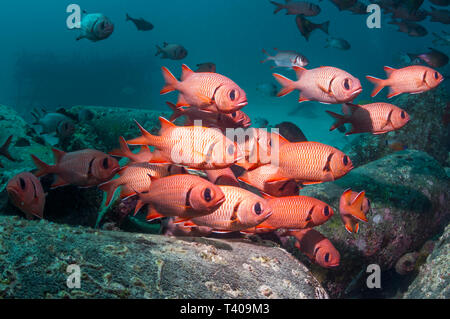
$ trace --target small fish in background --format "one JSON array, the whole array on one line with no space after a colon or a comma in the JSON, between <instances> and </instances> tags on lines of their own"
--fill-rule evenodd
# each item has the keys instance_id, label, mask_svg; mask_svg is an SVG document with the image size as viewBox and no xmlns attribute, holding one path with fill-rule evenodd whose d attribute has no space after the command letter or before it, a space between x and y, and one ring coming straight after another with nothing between
<instances>
[{"instance_id":1,"label":"small fish in background","mask_svg":"<svg viewBox=\"0 0 450 319\"><path fill-rule=\"evenodd\" d=\"M137 19L133 18L127 13L126 14L126 21L132 21L135 25L138 31L148 31L153 29L154 28L153 24L147 21L142 18Z\"/></svg>"},{"instance_id":2,"label":"small fish in background","mask_svg":"<svg viewBox=\"0 0 450 319\"><path fill-rule=\"evenodd\" d=\"M12 139L13 136L11 134L0 148L0 155L6 158L11 161L15 162L16 161L10 154L8 149L11 143ZM5 167L3 166L0 161L0 168L1 168Z\"/></svg>"},{"instance_id":3,"label":"small fish in background","mask_svg":"<svg viewBox=\"0 0 450 319\"><path fill-rule=\"evenodd\" d=\"M407 145L399 141L394 139L394 140L387 139L385 142L386 146L390 149L394 151L402 151L407 149L408 148Z\"/></svg>"},{"instance_id":4,"label":"small fish in background","mask_svg":"<svg viewBox=\"0 0 450 319\"><path fill-rule=\"evenodd\" d=\"M202 227L198 226L186 227L179 223L174 223L174 218L164 218L161 223L161 234L168 236L179 236L206 237L212 233L212 229L208 227Z\"/></svg>"},{"instance_id":5,"label":"small fish in background","mask_svg":"<svg viewBox=\"0 0 450 319\"><path fill-rule=\"evenodd\" d=\"M344 39L340 38L330 37L331 38L327 38L325 48L334 48L342 50L349 50L351 47L350 43Z\"/></svg>"},{"instance_id":6,"label":"small fish in background","mask_svg":"<svg viewBox=\"0 0 450 319\"><path fill-rule=\"evenodd\" d=\"M427 13L431 18L431 20L429 21L435 22L439 22L443 24L450 24L450 12L449 10L441 9L437 9L432 6L431 7L431 11Z\"/></svg>"},{"instance_id":7,"label":"small fish in background","mask_svg":"<svg viewBox=\"0 0 450 319\"><path fill-rule=\"evenodd\" d=\"M358 221L368 222L366 215L370 208L370 202L366 196L365 198L365 191L357 192L352 191L352 189L348 189L343 192L340 199L339 210L341 218L345 226L346 230L350 233L358 233L359 229L359 225Z\"/></svg>"},{"instance_id":8,"label":"small fish in background","mask_svg":"<svg viewBox=\"0 0 450 319\"><path fill-rule=\"evenodd\" d=\"M165 94L174 91L179 91L179 98L176 106L192 106L200 108L205 108L215 105L218 111L222 113L231 113L240 109L248 104L246 93L237 84L227 77L217 73L211 73L207 72L197 73L191 70L190 68L183 64L182 69L181 81L178 81L167 68L162 67L162 71L165 82L165 86L161 89L160 94Z\"/></svg>"},{"instance_id":9,"label":"small fish in background","mask_svg":"<svg viewBox=\"0 0 450 319\"><path fill-rule=\"evenodd\" d=\"M379 102L365 105L358 105L347 103L342 106L344 116L330 111L325 111L337 120L330 129L331 131L347 123L352 123L352 129L345 133L346 136L359 133L371 133L376 135L385 133L400 129L409 122L410 118L407 112L400 108L392 104Z\"/></svg>"},{"instance_id":10,"label":"small fish in background","mask_svg":"<svg viewBox=\"0 0 450 319\"><path fill-rule=\"evenodd\" d=\"M398 21L393 20L393 21L388 22L389 24L393 24L398 26L399 27L397 31L404 33L412 37L423 37L427 35L428 33L427 29L420 25L416 23L404 20Z\"/></svg>"},{"instance_id":11,"label":"small fish in background","mask_svg":"<svg viewBox=\"0 0 450 319\"><path fill-rule=\"evenodd\" d=\"M439 6L446 6L450 5L450 0L428 0L432 3Z\"/></svg>"},{"instance_id":12,"label":"small fish in background","mask_svg":"<svg viewBox=\"0 0 450 319\"><path fill-rule=\"evenodd\" d=\"M269 2L276 6L274 13L275 14L281 10L286 9L286 15L296 15L298 14L306 16L315 16L319 14L321 10L319 6L310 2L286 0L285 4L275 2L274 0Z\"/></svg>"},{"instance_id":13,"label":"small fish in background","mask_svg":"<svg viewBox=\"0 0 450 319\"><path fill-rule=\"evenodd\" d=\"M105 206L109 206L110 203L117 188L121 187L120 197L123 198L133 196L139 193L146 192L149 188L153 179L165 177L174 174L180 174L184 172L183 167L177 167L172 164L156 164L141 162L143 163L138 163L134 162L124 167L118 171L119 177L99 185L99 189L103 190L107 195Z\"/></svg>"},{"instance_id":14,"label":"small fish in background","mask_svg":"<svg viewBox=\"0 0 450 319\"><path fill-rule=\"evenodd\" d=\"M338 11L346 10L350 9L352 7L356 4L357 0L329 0L340 10Z\"/></svg>"},{"instance_id":15,"label":"small fish in background","mask_svg":"<svg viewBox=\"0 0 450 319\"><path fill-rule=\"evenodd\" d=\"M94 112L86 108L84 108L80 110L77 115L77 118L79 122L88 122L94 119L95 117L95 116Z\"/></svg>"},{"instance_id":16,"label":"small fish in background","mask_svg":"<svg viewBox=\"0 0 450 319\"><path fill-rule=\"evenodd\" d=\"M281 84L282 88L278 94L279 97L286 95L295 90L300 90L299 103L306 101L316 101L327 104L338 104L352 101L362 92L362 87L358 79L343 70L333 67L326 66L308 70L298 67L294 67L297 77L297 81L291 80L279 74L274 73L273 75L277 81Z\"/></svg>"},{"instance_id":17,"label":"small fish in background","mask_svg":"<svg viewBox=\"0 0 450 319\"><path fill-rule=\"evenodd\" d=\"M57 112L51 112L49 113L44 110L40 111L36 109L30 113L36 121L31 124L42 128L38 132L39 134L53 136L58 137L61 141L73 135L75 131L75 124L73 120L64 114Z\"/></svg>"},{"instance_id":18,"label":"small fish in background","mask_svg":"<svg viewBox=\"0 0 450 319\"><path fill-rule=\"evenodd\" d=\"M292 236L296 239L295 246L298 249L308 257L313 263L317 264L322 267L326 268L330 268L339 266L340 260L340 254L329 240L319 232L314 229L303 229L305 230L292 231L288 231L283 234L283 236Z\"/></svg>"},{"instance_id":19,"label":"small fish in background","mask_svg":"<svg viewBox=\"0 0 450 319\"><path fill-rule=\"evenodd\" d=\"M106 39L113 33L114 29L114 25L109 18L102 14L98 13L89 14L85 11L83 11L83 15L79 24L77 27L80 31L80 35L76 39L77 41L85 38L93 42L95 42Z\"/></svg>"},{"instance_id":20,"label":"small fish in background","mask_svg":"<svg viewBox=\"0 0 450 319\"><path fill-rule=\"evenodd\" d=\"M153 155L148 146L146 145L142 146L139 152L137 153L133 153L128 146L124 138L121 136L119 139L120 149L116 149L108 153L111 155L119 157L125 157L129 159L129 163L143 163L150 162L152 159Z\"/></svg>"},{"instance_id":21,"label":"small fish in background","mask_svg":"<svg viewBox=\"0 0 450 319\"><path fill-rule=\"evenodd\" d=\"M447 32L443 30L443 32L442 30L443 35L440 35L434 32L432 33L434 37L433 42L435 44L443 45L448 46L450 45L450 33Z\"/></svg>"},{"instance_id":22,"label":"small fish in background","mask_svg":"<svg viewBox=\"0 0 450 319\"><path fill-rule=\"evenodd\" d=\"M277 85L272 82L263 82L265 83L261 83L257 84L256 89L257 91L262 93L265 95L273 97L276 97L279 89Z\"/></svg>"},{"instance_id":23,"label":"small fish in background","mask_svg":"<svg viewBox=\"0 0 450 319\"><path fill-rule=\"evenodd\" d=\"M442 67L446 65L449 61L449 57L444 53L435 49L431 48L429 48L430 52L419 54L415 54L407 53L407 54L412 62L418 59L426 63L430 66L434 68Z\"/></svg>"},{"instance_id":24,"label":"small fish in background","mask_svg":"<svg viewBox=\"0 0 450 319\"><path fill-rule=\"evenodd\" d=\"M197 69L194 71L197 72L209 72L216 73L216 64L211 62L205 62L207 63L203 63L197 64Z\"/></svg>"},{"instance_id":25,"label":"small fish in background","mask_svg":"<svg viewBox=\"0 0 450 319\"><path fill-rule=\"evenodd\" d=\"M178 60L184 59L188 54L188 52L182 45L176 44L170 44L164 41L162 49L160 46L156 45L157 51L155 55L156 56L161 55L161 59L165 59Z\"/></svg>"},{"instance_id":26,"label":"small fish in background","mask_svg":"<svg viewBox=\"0 0 450 319\"><path fill-rule=\"evenodd\" d=\"M135 210L135 215L144 205L148 205L147 221L161 218L178 216L179 219L185 220L210 214L222 206L225 200L225 196L220 187L200 177L188 174L179 174L153 180L149 188L143 192L137 192L138 201Z\"/></svg>"},{"instance_id":27,"label":"small fish in background","mask_svg":"<svg viewBox=\"0 0 450 319\"><path fill-rule=\"evenodd\" d=\"M272 196L294 196L299 194L299 187L297 182L293 179L274 180L279 176L279 168L269 164L264 165L248 171L245 171L242 175L238 177L238 180L257 189L262 192L268 194Z\"/></svg>"},{"instance_id":28,"label":"small fish in background","mask_svg":"<svg viewBox=\"0 0 450 319\"><path fill-rule=\"evenodd\" d=\"M239 182L236 177L231 168L223 168L225 169L211 170L206 170L205 173L207 174L208 180L214 184L219 185L223 185L239 187L240 186Z\"/></svg>"},{"instance_id":29,"label":"small fish in background","mask_svg":"<svg viewBox=\"0 0 450 319\"><path fill-rule=\"evenodd\" d=\"M216 129L198 126L177 126L166 119L160 117L161 128L158 136L151 134L136 122L141 132L141 136L126 142L131 145L151 145L157 149L153 152L152 162L168 163L172 162L178 164L194 169L206 170L207 169L217 169L229 167L235 162L241 159L243 155L239 147L233 142Z\"/></svg>"},{"instance_id":30,"label":"small fish in background","mask_svg":"<svg viewBox=\"0 0 450 319\"><path fill-rule=\"evenodd\" d=\"M275 65L270 68L282 67L287 68L291 68L295 66L303 67L308 65L309 63L308 59L304 56L294 51L282 51L275 48L273 49L278 52L275 56L271 56L267 51L263 49L262 52L267 55L267 58L261 61L262 64L268 61L274 61Z\"/></svg>"},{"instance_id":31,"label":"small fish in background","mask_svg":"<svg viewBox=\"0 0 450 319\"><path fill-rule=\"evenodd\" d=\"M354 5L347 9L349 11L353 13L354 14L358 14L362 15L367 14L367 5L359 1L357 1Z\"/></svg>"},{"instance_id":32,"label":"small fish in background","mask_svg":"<svg viewBox=\"0 0 450 319\"><path fill-rule=\"evenodd\" d=\"M405 93L417 94L425 92L437 87L444 79L440 73L428 67L419 65L412 65L414 66L409 66L399 69L395 69L387 66L383 67L388 77L387 79L381 79L370 76L366 76L367 79L375 85L375 87L370 97L376 96L385 86L390 86L390 91L387 97L391 98L400 94Z\"/></svg>"},{"instance_id":33,"label":"small fish in background","mask_svg":"<svg viewBox=\"0 0 450 319\"><path fill-rule=\"evenodd\" d=\"M307 139L303 132L298 126L291 122L285 121L274 126L279 129L279 134L289 141L290 142L300 142L307 141Z\"/></svg>"},{"instance_id":34,"label":"small fish in background","mask_svg":"<svg viewBox=\"0 0 450 319\"><path fill-rule=\"evenodd\" d=\"M50 187L53 188L69 185L73 185L81 187L93 187L111 179L120 168L118 162L109 155L97 150L87 149L67 153L54 148L52 149L55 165L48 165L33 155L31 156L38 170L35 174L38 177L49 174L56 174L56 179Z\"/></svg>"},{"instance_id":35,"label":"small fish in background","mask_svg":"<svg viewBox=\"0 0 450 319\"><path fill-rule=\"evenodd\" d=\"M419 22L425 20L427 16L427 12L423 10L412 11L407 8L403 6L397 6L399 7L388 9L387 11L391 13L392 13L392 18L395 19L401 19L405 21L414 22Z\"/></svg>"},{"instance_id":36,"label":"small fish in background","mask_svg":"<svg viewBox=\"0 0 450 319\"><path fill-rule=\"evenodd\" d=\"M273 230L280 229L296 230L315 227L321 225L326 222L332 217L334 213L331 207L324 202L312 197L304 196L296 196L274 197L266 195L263 195L271 208L272 214L268 219L255 227L257 229L269 229Z\"/></svg>"},{"instance_id":37,"label":"small fish in background","mask_svg":"<svg viewBox=\"0 0 450 319\"><path fill-rule=\"evenodd\" d=\"M41 183L37 177L31 173L27 172L24 172L16 175L8 181L6 188L9 197L14 206L15 206L24 213L28 219L32 219L34 216L41 219L43 218L43 214L45 203L45 195Z\"/></svg>"},{"instance_id":38,"label":"small fish in background","mask_svg":"<svg viewBox=\"0 0 450 319\"><path fill-rule=\"evenodd\" d=\"M318 29L322 30L324 33L328 34L328 30L330 21L325 21L327 22L317 24L310 21L303 16L301 15L297 15L295 20L297 25L298 29L305 39L308 41L311 33L315 30Z\"/></svg>"},{"instance_id":39,"label":"small fish in background","mask_svg":"<svg viewBox=\"0 0 450 319\"><path fill-rule=\"evenodd\" d=\"M212 228L214 232L224 233L228 232L244 230L258 225L271 216L272 212L270 207L265 199L249 191L238 187L228 186L219 186L225 196L225 200L221 206L211 214L201 217L194 218L190 221L184 224L186 226L204 226Z\"/></svg>"}]
</instances>

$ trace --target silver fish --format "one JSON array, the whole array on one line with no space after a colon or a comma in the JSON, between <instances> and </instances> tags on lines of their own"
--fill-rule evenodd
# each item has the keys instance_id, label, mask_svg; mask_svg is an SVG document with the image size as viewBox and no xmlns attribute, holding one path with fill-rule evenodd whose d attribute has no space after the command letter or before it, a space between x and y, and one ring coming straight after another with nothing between
<instances>
[{"instance_id":1,"label":"silver fish","mask_svg":"<svg viewBox=\"0 0 450 319\"><path fill-rule=\"evenodd\" d=\"M295 66L301 67L305 67L309 64L309 60L304 56L294 51L284 51L274 48L275 51L277 51L277 54L273 56L269 55L267 51L263 49L263 53L267 55L267 58L261 61L262 64L268 61L274 61L275 65L270 68L280 67L291 68Z\"/></svg>"}]
</instances>

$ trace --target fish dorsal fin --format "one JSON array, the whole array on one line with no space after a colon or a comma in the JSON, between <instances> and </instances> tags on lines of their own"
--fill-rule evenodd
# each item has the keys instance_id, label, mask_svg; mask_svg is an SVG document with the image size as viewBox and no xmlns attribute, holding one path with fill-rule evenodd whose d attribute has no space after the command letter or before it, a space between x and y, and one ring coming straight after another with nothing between
<instances>
[{"instance_id":1,"label":"fish dorsal fin","mask_svg":"<svg viewBox=\"0 0 450 319\"><path fill-rule=\"evenodd\" d=\"M261 195L263 198L268 200L276 198L277 197L275 197L264 192L260 191Z\"/></svg>"},{"instance_id":2,"label":"fish dorsal fin","mask_svg":"<svg viewBox=\"0 0 450 319\"><path fill-rule=\"evenodd\" d=\"M59 150L55 148L52 148L52 151L54 156L54 160L55 164L57 164L61 161L62 157L66 154L64 151Z\"/></svg>"},{"instance_id":3,"label":"fish dorsal fin","mask_svg":"<svg viewBox=\"0 0 450 319\"><path fill-rule=\"evenodd\" d=\"M395 71L396 71L396 69L388 66L384 66L384 70L386 73L388 77Z\"/></svg>"},{"instance_id":4,"label":"fish dorsal fin","mask_svg":"<svg viewBox=\"0 0 450 319\"><path fill-rule=\"evenodd\" d=\"M170 129L176 127L176 125L171 122L163 117L159 117L159 120L161 125L161 129L160 131L161 133L168 129Z\"/></svg>"},{"instance_id":5,"label":"fish dorsal fin","mask_svg":"<svg viewBox=\"0 0 450 319\"><path fill-rule=\"evenodd\" d=\"M353 200L351 203L351 205L357 207L361 207L365 196L365 191L361 191ZM361 205L358 205L359 204Z\"/></svg>"},{"instance_id":6,"label":"fish dorsal fin","mask_svg":"<svg viewBox=\"0 0 450 319\"><path fill-rule=\"evenodd\" d=\"M284 145L282 144L290 143L290 141L288 140L280 134L278 133L270 133L275 135L278 136L279 140L279 146Z\"/></svg>"},{"instance_id":7,"label":"fish dorsal fin","mask_svg":"<svg viewBox=\"0 0 450 319\"><path fill-rule=\"evenodd\" d=\"M194 70L193 72L187 65L183 64L182 67L182 71L181 80L183 81L187 79L187 78L193 74L194 74Z\"/></svg>"},{"instance_id":8,"label":"fish dorsal fin","mask_svg":"<svg viewBox=\"0 0 450 319\"><path fill-rule=\"evenodd\" d=\"M350 198L352 191L352 189L350 188L346 190L345 190L342 195L347 203L350 203Z\"/></svg>"},{"instance_id":9,"label":"fish dorsal fin","mask_svg":"<svg viewBox=\"0 0 450 319\"><path fill-rule=\"evenodd\" d=\"M350 205L351 211L351 215L359 220L366 222L368 221L368 220L362 209L364 200L365 198L365 191L361 191L354 199L351 203Z\"/></svg>"},{"instance_id":10,"label":"fish dorsal fin","mask_svg":"<svg viewBox=\"0 0 450 319\"><path fill-rule=\"evenodd\" d=\"M306 69L301 67L295 66L293 66L293 70L295 71L297 78L297 79L301 79L300 78L303 73L304 72L308 70Z\"/></svg>"},{"instance_id":11,"label":"fish dorsal fin","mask_svg":"<svg viewBox=\"0 0 450 319\"><path fill-rule=\"evenodd\" d=\"M342 112L346 115L350 115L356 111L357 109L361 107L360 105L349 103L344 103L342 106Z\"/></svg>"}]
</instances>

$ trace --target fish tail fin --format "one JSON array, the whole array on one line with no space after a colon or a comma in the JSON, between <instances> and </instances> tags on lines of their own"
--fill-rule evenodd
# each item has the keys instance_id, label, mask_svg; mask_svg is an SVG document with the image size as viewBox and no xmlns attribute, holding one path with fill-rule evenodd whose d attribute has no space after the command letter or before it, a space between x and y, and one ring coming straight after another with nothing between
<instances>
[{"instance_id":1,"label":"fish tail fin","mask_svg":"<svg viewBox=\"0 0 450 319\"><path fill-rule=\"evenodd\" d=\"M268 52L264 49L262 49L263 54L265 54L267 56L266 59L259 61L262 63L263 63L267 62L270 58L270 56Z\"/></svg>"},{"instance_id":2,"label":"fish tail fin","mask_svg":"<svg viewBox=\"0 0 450 319\"><path fill-rule=\"evenodd\" d=\"M10 154L8 149L11 143L12 139L12 137L14 136L10 135L5 142L0 148L0 154L1 154L5 157L11 161L16 161Z\"/></svg>"},{"instance_id":3,"label":"fish tail fin","mask_svg":"<svg viewBox=\"0 0 450 319\"><path fill-rule=\"evenodd\" d=\"M105 192L106 192L106 198L105 205L107 208L110 204L115 192L120 185L117 185L117 179L114 179L107 182L103 183L98 186L99 189Z\"/></svg>"},{"instance_id":4,"label":"fish tail fin","mask_svg":"<svg viewBox=\"0 0 450 319\"><path fill-rule=\"evenodd\" d=\"M368 80L375 85L374 89L371 94L371 97L375 97L385 86L385 80L381 79L371 76L366 76L367 80Z\"/></svg>"},{"instance_id":5,"label":"fish tail fin","mask_svg":"<svg viewBox=\"0 0 450 319\"><path fill-rule=\"evenodd\" d=\"M331 116L336 119L335 123L331 126L329 130L332 131L348 122L348 121L345 115L343 115L326 110L327 113Z\"/></svg>"},{"instance_id":6,"label":"fish tail fin","mask_svg":"<svg viewBox=\"0 0 450 319\"><path fill-rule=\"evenodd\" d=\"M46 164L46 163L42 161L38 158L35 155L31 154L31 157L34 163L38 170L35 174L38 177L49 174L54 172L54 166Z\"/></svg>"},{"instance_id":7,"label":"fish tail fin","mask_svg":"<svg viewBox=\"0 0 450 319\"><path fill-rule=\"evenodd\" d=\"M286 95L290 93L295 89L294 85L294 81L291 80L279 74L275 73L273 73L273 75L278 82L279 82L282 87L280 91L278 92L277 96L280 97Z\"/></svg>"},{"instance_id":8,"label":"fish tail fin","mask_svg":"<svg viewBox=\"0 0 450 319\"><path fill-rule=\"evenodd\" d=\"M327 21L319 25L319 28L324 32L327 34L329 34L329 27L330 21Z\"/></svg>"},{"instance_id":9,"label":"fish tail fin","mask_svg":"<svg viewBox=\"0 0 450 319\"><path fill-rule=\"evenodd\" d=\"M182 108L180 107L178 107L174 104L170 102L166 102L167 105L173 110L173 114L170 116L169 120L172 122L176 120L178 118L184 115L184 112Z\"/></svg>"},{"instance_id":10,"label":"fish tail fin","mask_svg":"<svg viewBox=\"0 0 450 319\"><path fill-rule=\"evenodd\" d=\"M173 91L177 89L175 88L178 83L178 81L175 77L166 67L161 67L162 71L165 82L165 86L161 89L160 94L165 94Z\"/></svg>"},{"instance_id":11,"label":"fish tail fin","mask_svg":"<svg viewBox=\"0 0 450 319\"><path fill-rule=\"evenodd\" d=\"M127 12L126 15L126 20L124 21L128 21L132 19L131 18Z\"/></svg>"},{"instance_id":12,"label":"fish tail fin","mask_svg":"<svg viewBox=\"0 0 450 319\"><path fill-rule=\"evenodd\" d=\"M130 158L130 156L134 155L131 151L127 144L125 139L121 136L119 138L120 149L115 149L110 152L109 153L109 154L114 156L125 157Z\"/></svg>"},{"instance_id":13,"label":"fish tail fin","mask_svg":"<svg viewBox=\"0 0 450 319\"><path fill-rule=\"evenodd\" d=\"M284 5L276 2L274 1L270 1L270 3L271 3L276 6L276 7L273 13L275 14L277 13L284 8Z\"/></svg>"},{"instance_id":14,"label":"fish tail fin","mask_svg":"<svg viewBox=\"0 0 450 319\"><path fill-rule=\"evenodd\" d=\"M155 140L157 137L151 134L147 131L135 120L136 123L141 132L142 136L136 138L125 142L128 144L133 145L153 145Z\"/></svg>"}]
</instances>

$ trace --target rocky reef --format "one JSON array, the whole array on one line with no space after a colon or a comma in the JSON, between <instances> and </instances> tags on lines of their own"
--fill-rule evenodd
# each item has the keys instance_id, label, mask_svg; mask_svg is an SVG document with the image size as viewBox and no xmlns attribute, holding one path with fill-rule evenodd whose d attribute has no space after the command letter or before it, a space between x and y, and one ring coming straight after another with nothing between
<instances>
[{"instance_id":1,"label":"rocky reef","mask_svg":"<svg viewBox=\"0 0 450 319\"><path fill-rule=\"evenodd\" d=\"M205 298L328 298L328 294L304 266L284 250L268 242L264 243L198 238L172 238L164 236L137 234L125 232L103 231L85 227L74 227L42 221L27 221L18 217L0 216L0 298ZM67 267L74 264L78 265L81 271L80 288L68 289L67 282L68 276Z\"/></svg>"}]
</instances>

